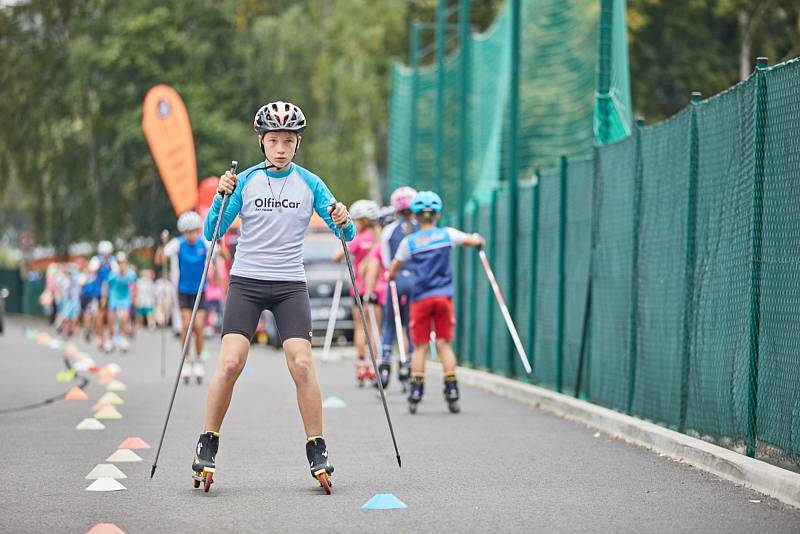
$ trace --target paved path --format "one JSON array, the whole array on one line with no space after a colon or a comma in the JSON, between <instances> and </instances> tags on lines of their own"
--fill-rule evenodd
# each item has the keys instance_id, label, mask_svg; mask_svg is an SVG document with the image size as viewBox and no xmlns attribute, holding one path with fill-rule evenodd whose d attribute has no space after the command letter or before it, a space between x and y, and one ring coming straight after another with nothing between
<instances>
[{"instance_id":1,"label":"paved path","mask_svg":"<svg viewBox=\"0 0 800 534\"><path fill-rule=\"evenodd\" d=\"M289 376L280 352L261 347L253 348L245 375L240 379L222 434L217 479L208 495L192 488L190 466L194 445L201 429L206 387L181 385L156 476L150 481L149 473L177 365L178 343L170 337L167 377L160 376L160 336L142 332L130 354L103 356L79 341L75 345L104 365L114 362L122 367L119 377L129 388L121 394L123 419L107 421L105 431L77 431L74 425L91 415L91 407L105 390L91 374L87 401L58 401L38 408L0 414L4 478L0 487L0 532L86 532L97 523L114 523L128 533L160 532L412 532L800 532L800 512L758 494L554 416L474 389L464 388L461 415L449 415L440 394L440 378L429 377L427 395L416 416L409 415L402 392L393 384L387 392L404 467L398 471L381 407L374 389L354 387L352 362L317 364L324 396L338 396L348 404L344 409L326 410L326 436L335 470L333 496L324 496L307 471L301 427ZM47 331L43 323L13 319L0 341L0 410L26 405L66 391L70 385L56 382L56 372L64 370L63 351L43 346L24 336L25 327ZM128 490L102 493L84 491L91 481L83 478L128 436L140 436L155 448L138 451L144 462L116 464L129 478L121 480ZM361 510L361 506L376 493L392 493L409 506L401 510ZM219 344L210 344L215 361Z\"/></svg>"}]
</instances>

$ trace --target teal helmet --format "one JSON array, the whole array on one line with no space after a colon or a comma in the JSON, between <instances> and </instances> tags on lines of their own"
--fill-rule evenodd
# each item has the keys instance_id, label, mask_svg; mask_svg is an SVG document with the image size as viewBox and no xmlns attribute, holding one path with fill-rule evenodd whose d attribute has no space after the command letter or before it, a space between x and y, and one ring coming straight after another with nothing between
<instances>
[{"instance_id":1,"label":"teal helmet","mask_svg":"<svg viewBox=\"0 0 800 534\"><path fill-rule=\"evenodd\" d=\"M413 213L419 213L425 211L432 211L439 214L442 210L443 204L440 196L432 191L420 191L414 198L411 203L410 207Z\"/></svg>"}]
</instances>

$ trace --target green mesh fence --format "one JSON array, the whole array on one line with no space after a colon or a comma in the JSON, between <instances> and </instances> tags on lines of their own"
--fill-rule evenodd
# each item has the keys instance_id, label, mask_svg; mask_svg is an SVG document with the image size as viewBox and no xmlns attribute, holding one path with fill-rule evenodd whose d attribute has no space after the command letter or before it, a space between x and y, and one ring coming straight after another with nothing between
<instances>
[{"instance_id":1,"label":"green mesh fence","mask_svg":"<svg viewBox=\"0 0 800 534\"><path fill-rule=\"evenodd\" d=\"M394 64L390 109L388 184L390 190L403 185L438 191L443 197L446 214L457 212L459 199L473 197L486 203L490 191L509 176L508 148L511 137L508 117L511 94L511 16L507 5L484 34L475 34L444 59L443 76L439 74L435 55L427 54L416 69ZM599 0L522 0L520 12L519 75L519 133L514 137L520 148L516 171L525 175L535 166L544 167L556 164L560 156L587 154L596 138L595 127L599 98L609 102L605 123L615 132L603 138L604 142L623 137L630 128L630 91L627 76L628 64L625 40L624 0L603 0L615 17L602 24ZM607 74L608 86L601 92L596 87L598 69ZM467 89L466 106L459 105L462 81ZM465 157L465 174L461 176L459 160ZM466 49L468 62L466 71L462 60ZM427 47L433 45L428 38L421 43ZM459 129L462 116L467 129Z\"/></svg>"},{"instance_id":2,"label":"green mesh fence","mask_svg":"<svg viewBox=\"0 0 800 534\"><path fill-rule=\"evenodd\" d=\"M763 130L756 144L761 146L764 172L763 217L763 244L761 262L760 338L757 375L757 436L760 443L759 452L772 456L783 457L787 451L793 452L796 460L800 460L800 203L800 143L797 138L800 127L800 62L796 60L772 69L765 74Z\"/></svg>"},{"instance_id":3,"label":"green mesh fence","mask_svg":"<svg viewBox=\"0 0 800 534\"><path fill-rule=\"evenodd\" d=\"M638 252L637 276L632 281L635 295L633 312L634 348L631 352L633 372L628 411L666 424L675 425L679 423L682 368L686 339L685 331L687 240L688 195L691 112L687 108L669 121L640 130L637 140L639 147L638 185L639 189Z\"/></svg>"},{"instance_id":4,"label":"green mesh fence","mask_svg":"<svg viewBox=\"0 0 800 534\"><path fill-rule=\"evenodd\" d=\"M467 47L446 58L443 78L432 65L413 70L394 65L389 148L391 184L440 189L444 196L450 222L487 237L487 254L506 298L517 297L511 312L534 369L530 377L524 374L476 252L467 250L457 256L456 272L465 289L458 294L458 358L465 364L537 383L795 469L800 465L800 147L800 59L769 68L762 64L751 78L705 101L696 100L670 119L649 127L631 126L624 24L624 1L522 0L519 131L515 139L509 129L511 16L505 8L487 33L471 37ZM509 160L512 141L519 147L517 195L511 195ZM462 60L470 57L467 107L459 107ZM466 199L464 220L458 220L459 199ZM508 251L515 250L517 263L511 268ZM460 117L466 118L467 132L459 130ZM467 175L459 173L463 156Z\"/></svg>"}]
</instances>

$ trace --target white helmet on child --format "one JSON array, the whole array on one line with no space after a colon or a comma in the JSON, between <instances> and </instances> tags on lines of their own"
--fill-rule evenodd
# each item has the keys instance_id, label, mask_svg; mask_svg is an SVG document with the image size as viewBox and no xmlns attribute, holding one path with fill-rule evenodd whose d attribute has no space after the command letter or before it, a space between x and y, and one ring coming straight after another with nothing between
<instances>
[{"instance_id":1,"label":"white helmet on child","mask_svg":"<svg viewBox=\"0 0 800 534\"><path fill-rule=\"evenodd\" d=\"M194 211L187 211L180 216L177 224L178 230L182 233L198 230L202 227L202 221L199 215Z\"/></svg>"},{"instance_id":2,"label":"white helmet on child","mask_svg":"<svg viewBox=\"0 0 800 534\"><path fill-rule=\"evenodd\" d=\"M377 203L371 200L358 200L352 204L349 210L352 220L365 218L373 221L377 220L380 214L380 208Z\"/></svg>"},{"instance_id":3,"label":"white helmet on child","mask_svg":"<svg viewBox=\"0 0 800 534\"><path fill-rule=\"evenodd\" d=\"M98 242L97 250L98 254L104 256L110 256L113 252L113 246L111 242L106 240Z\"/></svg>"},{"instance_id":4,"label":"white helmet on child","mask_svg":"<svg viewBox=\"0 0 800 534\"><path fill-rule=\"evenodd\" d=\"M123 251L118 251L116 255L116 261L119 263L123 262L127 262L128 258L127 254Z\"/></svg>"}]
</instances>

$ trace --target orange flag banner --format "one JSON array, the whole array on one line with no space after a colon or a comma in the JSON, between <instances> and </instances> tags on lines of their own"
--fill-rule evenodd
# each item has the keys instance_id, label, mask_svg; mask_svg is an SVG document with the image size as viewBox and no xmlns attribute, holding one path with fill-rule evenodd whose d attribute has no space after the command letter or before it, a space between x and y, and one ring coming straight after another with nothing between
<instances>
[{"instance_id":1,"label":"orange flag banner","mask_svg":"<svg viewBox=\"0 0 800 534\"><path fill-rule=\"evenodd\" d=\"M187 110L179 94L170 86L160 84L151 88L145 97L142 122L144 133L171 202L177 215L194 208L198 200L197 167L195 150L191 126Z\"/></svg>"}]
</instances>

